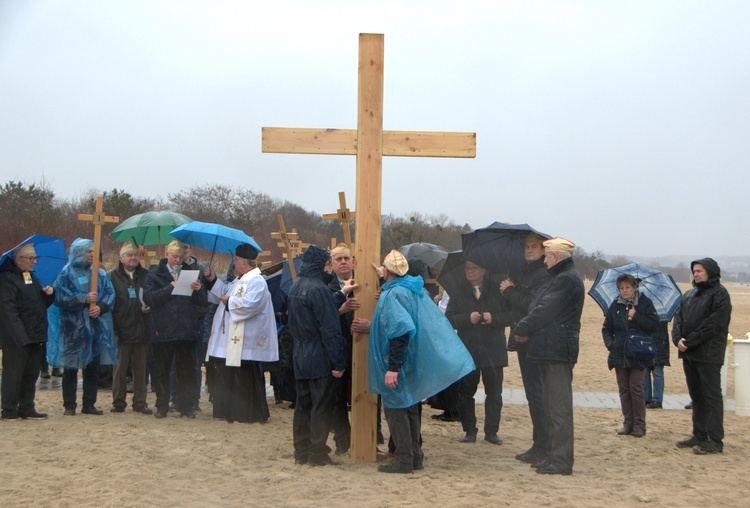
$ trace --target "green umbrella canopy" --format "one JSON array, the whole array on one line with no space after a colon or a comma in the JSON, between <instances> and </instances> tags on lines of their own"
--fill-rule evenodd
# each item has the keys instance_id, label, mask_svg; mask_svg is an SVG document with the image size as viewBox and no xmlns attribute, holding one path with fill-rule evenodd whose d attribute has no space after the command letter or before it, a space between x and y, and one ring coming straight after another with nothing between
<instances>
[{"instance_id":1,"label":"green umbrella canopy","mask_svg":"<svg viewBox=\"0 0 750 508\"><path fill-rule=\"evenodd\" d=\"M167 244L175 239L169 235L172 230L181 225L193 222L193 219L179 213L167 211L153 211L133 216L125 220L112 231L112 235L115 241L120 242L133 242L140 246L160 245Z\"/></svg>"}]
</instances>

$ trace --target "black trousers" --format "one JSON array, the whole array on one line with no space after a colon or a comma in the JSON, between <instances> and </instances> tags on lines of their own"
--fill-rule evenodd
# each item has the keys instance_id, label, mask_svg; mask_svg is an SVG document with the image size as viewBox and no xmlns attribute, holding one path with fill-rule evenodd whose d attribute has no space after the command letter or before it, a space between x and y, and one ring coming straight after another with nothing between
<instances>
[{"instance_id":1,"label":"black trousers","mask_svg":"<svg viewBox=\"0 0 750 508\"><path fill-rule=\"evenodd\" d=\"M549 425L547 417L544 410L541 371L537 362L528 361L526 351L517 351L518 359L526 398L528 402L529 411L533 429L533 447L541 452L545 453L549 453Z\"/></svg>"},{"instance_id":2,"label":"black trousers","mask_svg":"<svg viewBox=\"0 0 750 508\"><path fill-rule=\"evenodd\" d=\"M477 433L477 421L475 411L475 403L474 399L480 378L480 372L486 395L484 431L486 435L497 434L503 405L502 394L503 372L504 367L491 366L474 370L459 381L459 403L458 407L459 415L464 432Z\"/></svg>"},{"instance_id":3,"label":"black trousers","mask_svg":"<svg viewBox=\"0 0 750 508\"><path fill-rule=\"evenodd\" d=\"M395 445L394 460L404 467L411 468L415 465L421 464L423 460L423 453L421 449L421 412L418 404L406 408L392 409L384 408L385 417L389 428L390 436Z\"/></svg>"},{"instance_id":4,"label":"black trousers","mask_svg":"<svg viewBox=\"0 0 750 508\"><path fill-rule=\"evenodd\" d=\"M35 343L23 346L4 345L2 349L2 380L0 389L2 400L2 417L13 417L26 414L34 410L35 386L39 375L41 362L41 353L44 349L44 343Z\"/></svg>"},{"instance_id":5,"label":"black trousers","mask_svg":"<svg viewBox=\"0 0 750 508\"><path fill-rule=\"evenodd\" d=\"M97 399L100 359L97 355L83 370L83 408L89 408L95 405ZM77 406L76 395L78 380L78 369L64 369L62 383L63 403L65 409L71 409L75 410Z\"/></svg>"},{"instance_id":6,"label":"black trousers","mask_svg":"<svg viewBox=\"0 0 750 508\"><path fill-rule=\"evenodd\" d=\"M549 455L552 465L565 469L572 469L574 461L574 431L572 389L572 381L573 365L566 363L539 363L542 378L544 407L549 423L550 450Z\"/></svg>"},{"instance_id":7,"label":"black trousers","mask_svg":"<svg viewBox=\"0 0 750 508\"><path fill-rule=\"evenodd\" d=\"M350 437L351 431L348 408L351 390L351 378L350 369L347 369L341 378L333 378L333 391L332 428L337 450L348 450L350 447Z\"/></svg>"},{"instance_id":8,"label":"black trousers","mask_svg":"<svg viewBox=\"0 0 750 508\"><path fill-rule=\"evenodd\" d=\"M183 414L191 412L193 406L195 366L195 341L170 341L168 342L152 342L155 364L155 371L152 381L156 394L156 400L155 404L157 411L166 412L169 408L171 382L170 377L171 366L174 360L176 371L176 402L178 410Z\"/></svg>"},{"instance_id":9,"label":"black trousers","mask_svg":"<svg viewBox=\"0 0 750 508\"><path fill-rule=\"evenodd\" d=\"M693 402L693 435L701 440L707 437L723 446L724 429L723 424L723 399L721 391L721 369L722 365L702 362L698 362L683 358L683 367L689 393Z\"/></svg>"},{"instance_id":10,"label":"black trousers","mask_svg":"<svg viewBox=\"0 0 750 508\"><path fill-rule=\"evenodd\" d=\"M331 424L331 419L333 404L334 378L330 376L316 379L296 380L297 395L293 423L293 436L295 460L299 462L315 462L323 459L331 450L326 444Z\"/></svg>"}]
</instances>

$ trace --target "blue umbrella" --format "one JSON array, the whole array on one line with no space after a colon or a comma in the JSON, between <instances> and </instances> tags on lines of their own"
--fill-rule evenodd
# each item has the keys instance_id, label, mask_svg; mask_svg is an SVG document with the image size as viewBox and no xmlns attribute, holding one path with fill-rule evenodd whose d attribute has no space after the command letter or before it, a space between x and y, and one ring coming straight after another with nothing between
<instances>
[{"instance_id":1,"label":"blue umbrella","mask_svg":"<svg viewBox=\"0 0 750 508\"><path fill-rule=\"evenodd\" d=\"M682 293L672 276L636 263L598 271L596 279L588 293L599 305L605 313L620 294L616 284L616 278L622 274L632 275L638 283L638 290L650 298L653 302L660 320L664 322L671 320L682 300Z\"/></svg>"},{"instance_id":2,"label":"blue umbrella","mask_svg":"<svg viewBox=\"0 0 750 508\"><path fill-rule=\"evenodd\" d=\"M525 239L530 232L547 239L551 237L534 229L527 224L512 224L495 222L487 227L478 229L471 232L462 234L462 248L465 259L485 268L489 273L502 275L503 277L519 275L526 263L525 258Z\"/></svg>"},{"instance_id":3,"label":"blue umbrella","mask_svg":"<svg viewBox=\"0 0 750 508\"><path fill-rule=\"evenodd\" d=\"M240 230L217 224L194 221L187 224L184 224L174 229L169 233L172 237L177 239L192 246L212 251L211 262L215 252L229 253L230 255L240 244L248 244L259 252L263 250L255 241L252 237Z\"/></svg>"},{"instance_id":4,"label":"blue umbrella","mask_svg":"<svg viewBox=\"0 0 750 508\"><path fill-rule=\"evenodd\" d=\"M13 251L19 247L29 243L33 243L38 259L33 271L33 275L40 283L43 287L52 285L62 269L68 261L68 256L65 248L63 239L41 235L33 235L12 249L4 253L0 259L0 266L7 259L11 257Z\"/></svg>"}]
</instances>

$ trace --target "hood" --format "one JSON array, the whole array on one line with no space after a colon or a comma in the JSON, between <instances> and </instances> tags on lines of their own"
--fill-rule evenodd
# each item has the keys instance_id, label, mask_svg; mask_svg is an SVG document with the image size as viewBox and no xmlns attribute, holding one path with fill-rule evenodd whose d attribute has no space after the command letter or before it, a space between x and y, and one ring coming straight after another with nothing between
<instances>
[{"instance_id":1,"label":"hood","mask_svg":"<svg viewBox=\"0 0 750 508\"><path fill-rule=\"evenodd\" d=\"M93 240L78 238L70 245L69 258L69 265L80 268L85 268L86 251L94 244Z\"/></svg>"},{"instance_id":2,"label":"hood","mask_svg":"<svg viewBox=\"0 0 750 508\"><path fill-rule=\"evenodd\" d=\"M316 245L312 245L307 248L302 256L302 264L299 275L302 276L314 276L323 272L323 269L326 263L330 258L329 252L325 249Z\"/></svg>"},{"instance_id":3,"label":"hood","mask_svg":"<svg viewBox=\"0 0 750 508\"><path fill-rule=\"evenodd\" d=\"M709 276L709 280L705 283L696 284L693 280L693 285L699 287L708 287L719 283L721 277L720 272L720 268L717 262L711 258L709 257L692 261L690 266L691 270L691 274L695 264L700 264L705 268Z\"/></svg>"}]
</instances>

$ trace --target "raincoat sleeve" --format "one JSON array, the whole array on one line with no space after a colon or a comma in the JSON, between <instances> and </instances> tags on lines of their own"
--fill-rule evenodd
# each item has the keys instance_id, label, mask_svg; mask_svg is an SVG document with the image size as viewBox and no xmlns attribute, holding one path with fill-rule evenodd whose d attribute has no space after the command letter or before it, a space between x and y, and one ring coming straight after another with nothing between
<instances>
[{"instance_id":1,"label":"raincoat sleeve","mask_svg":"<svg viewBox=\"0 0 750 508\"><path fill-rule=\"evenodd\" d=\"M170 283L160 287L157 272L153 272L149 273L144 284L144 293L143 297L146 304L151 307L157 307L162 305L170 299L172 295L173 286Z\"/></svg>"},{"instance_id":2,"label":"raincoat sleeve","mask_svg":"<svg viewBox=\"0 0 750 508\"><path fill-rule=\"evenodd\" d=\"M682 328L683 322L682 309L682 305L680 305L677 310L673 318L672 329L671 333L673 345L678 346L679 341L682 337Z\"/></svg>"},{"instance_id":3,"label":"raincoat sleeve","mask_svg":"<svg viewBox=\"0 0 750 508\"><path fill-rule=\"evenodd\" d=\"M613 319L614 309L617 303L613 303L608 309L606 314L604 323L602 327L602 336L604 344L607 350L610 351L613 345L614 341L614 324Z\"/></svg>"},{"instance_id":4,"label":"raincoat sleeve","mask_svg":"<svg viewBox=\"0 0 750 508\"><path fill-rule=\"evenodd\" d=\"M341 331L341 326L336 305L328 287L315 288L315 294L311 298L312 305L314 313L318 322L318 327L321 333L323 345L334 370L341 371L347 369L347 363L343 337Z\"/></svg>"},{"instance_id":5,"label":"raincoat sleeve","mask_svg":"<svg viewBox=\"0 0 750 508\"><path fill-rule=\"evenodd\" d=\"M71 277L61 274L55 282L54 289L55 304L62 309L70 311L77 310L81 310L87 305L86 300L88 292L72 282Z\"/></svg>"},{"instance_id":6,"label":"raincoat sleeve","mask_svg":"<svg viewBox=\"0 0 750 508\"><path fill-rule=\"evenodd\" d=\"M688 334L685 338L685 345L689 348L693 348L702 343L711 340L717 336L716 330L722 328L722 323L728 323L730 318L732 308L729 295L725 289L721 288L721 290L713 293L707 306L708 315L700 322L697 328ZM724 336L722 340L727 339Z\"/></svg>"}]
</instances>

